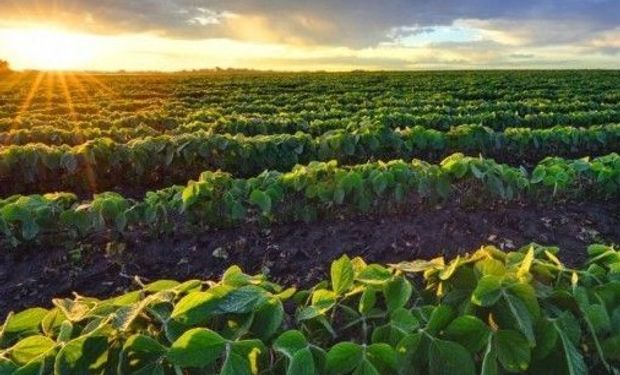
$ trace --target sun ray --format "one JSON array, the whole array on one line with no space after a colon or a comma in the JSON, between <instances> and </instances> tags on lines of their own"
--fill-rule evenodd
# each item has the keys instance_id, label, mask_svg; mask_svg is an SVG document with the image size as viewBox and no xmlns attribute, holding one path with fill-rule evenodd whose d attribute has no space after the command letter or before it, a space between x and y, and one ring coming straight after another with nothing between
<instances>
[{"instance_id":1,"label":"sun ray","mask_svg":"<svg viewBox=\"0 0 620 375\"><path fill-rule=\"evenodd\" d=\"M80 93L81 97L85 103L92 103L93 101L91 96L88 91L87 91L85 86L80 80L76 74L72 72L66 72L65 75L68 79L69 80L69 84L71 87L75 87Z\"/></svg>"},{"instance_id":2,"label":"sun ray","mask_svg":"<svg viewBox=\"0 0 620 375\"><path fill-rule=\"evenodd\" d=\"M63 96L64 96L66 104L69 110L69 115L74 122L78 118L74 108L74 104L72 98L66 79L66 73L62 72L57 72L56 74L58 78Z\"/></svg>"},{"instance_id":3,"label":"sun ray","mask_svg":"<svg viewBox=\"0 0 620 375\"><path fill-rule=\"evenodd\" d=\"M95 85L100 91L100 92L103 91L112 97L116 97L118 96L116 92L108 86L102 82L95 75L87 73L85 73L82 75L84 79Z\"/></svg>"},{"instance_id":4,"label":"sun ray","mask_svg":"<svg viewBox=\"0 0 620 375\"><path fill-rule=\"evenodd\" d=\"M53 74L47 73L46 76L46 84L45 82L46 88L47 110L51 110L53 106L53 98L56 80L55 79L55 75Z\"/></svg>"},{"instance_id":5,"label":"sun ray","mask_svg":"<svg viewBox=\"0 0 620 375\"><path fill-rule=\"evenodd\" d=\"M29 108L35 95L38 90L45 75L46 74L42 72L38 72L31 87L17 113L13 121L13 125L12 130L17 128L20 124L22 116Z\"/></svg>"},{"instance_id":6,"label":"sun ray","mask_svg":"<svg viewBox=\"0 0 620 375\"><path fill-rule=\"evenodd\" d=\"M70 112L69 114L72 120L75 121L77 120L77 115L75 111L74 105L66 78L67 78L67 73L61 72L57 73L58 78L65 100ZM97 185L96 178L93 167L86 161L85 165L85 169L86 179L89 186L91 192L97 191ZM84 144L86 141L79 131L75 133L80 144Z\"/></svg>"}]
</instances>

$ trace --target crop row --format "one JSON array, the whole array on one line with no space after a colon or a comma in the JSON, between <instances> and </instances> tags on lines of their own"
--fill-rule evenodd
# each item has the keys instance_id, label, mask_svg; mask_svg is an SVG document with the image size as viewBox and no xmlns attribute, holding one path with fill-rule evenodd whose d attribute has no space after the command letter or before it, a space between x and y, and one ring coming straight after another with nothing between
<instances>
[{"instance_id":1,"label":"crop row","mask_svg":"<svg viewBox=\"0 0 620 375\"><path fill-rule=\"evenodd\" d=\"M242 177L255 175L266 169L287 170L300 163L306 164L312 161L337 160L341 163L356 163L374 159L419 158L435 160L453 152L478 153L508 161L536 161L550 155L565 156L598 155L620 149L620 125L613 124L586 128L561 127L548 129L508 129L504 132L496 132L482 126L466 125L454 128L446 132L416 127L393 131L387 129L370 127L351 132L336 130L315 138L307 134L258 136L250 137L213 134L201 131L174 136L149 137L124 144L105 139L98 139L75 147L35 145L0 147L0 180L4 180L0 192L5 195L19 193L58 191L101 191L117 187L139 187L164 186L176 183L184 183L190 178L205 170L224 170Z\"/></svg>"},{"instance_id":2,"label":"crop row","mask_svg":"<svg viewBox=\"0 0 620 375\"><path fill-rule=\"evenodd\" d=\"M119 143L127 143L134 139L157 136L163 133L148 126L141 125L131 128L111 128L103 129L96 127L92 128L82 127L78 127L68 130L47 125L30 128L20 128L4 132L0 132L0 145L25 145L33 143L40 143L48 145L67 145L76 146L84 143L90 140L101 138L108 138Z\"/></svg>"},{"instance_id":3,"label":"crop row","mask_svg":"<svg viewBox=\"0 0 620 375\"><path fill-rule=\"evenodd\" d=\"M104 300L79 296L73 299L54 299L52 309L34 307L8 316L0 333L0 369L3 374L188 374L256 375L260 374L313 375L391 375L404 374L457 375L518 373L583 375L589 373L619 373L620 367L620 252L606 245L590 245L586 264L574 269L559 262L559 248L532 244L507 254L489 245L449 261L439 258L386 265L368 264L362 259L343 256L330 264L330 277L307 290L288 289L271 281L264 275L247 275L237 266L230 267L219 281L190 280L182 283L170 280L155 281L129 293Z\"/></svg>"},{"instance_id":4,"label":"crop row","mask_svg":"<svg viewBox=\"0 0 620 375\"><path fill-rule=\"evenodd\" d=\"M553 127L563 127L567 123L574 127L588 127L620 122L620 112L590 112L563 114L550 114L518 116L513 113L487 113L475 116L450 116L434 114L424 116L393 111L370 116L360 113L355 116L337 115L322 119L306 119L303 114L288 115L284 114L268 117L235 115L225 117L211 110L197 111L186 120L173 120L159 114L129 116L110 125L97 122L90 126L80 123L74 124L72 128L64 129L63 122L59 122L49 125L30 127L16 127L7 120L6 125L10 130L0 132L0 145L23 145L31 143L41 143L49 145L65 145L77 146L89 140L105 137L120 143L126 143L132 140L151 136L184 134L202 130L217 134L242 134L248 136L305 133L317 137L334 130L346 130L351 132L370 127L380 128L385 127L394 129L418 126L445 131L467 124L478 124L499 132L516 128L547 129Z\"/></svg>"},{"instance_id":5,"label":"crop row","mask_svg":"<svg viewBox=\"0 0 620 375\"><path fill-rule=\"evenodd\" d=\"M51 116L53 120L41 120L15 123L12 118L0 119L0 140L4 145L28 142L38 142L48 144L64 143L74 145L85 142L83 140L104 136L117 140L129 139L164 133L179 134L189 131L201 129L220 134L242 134L250 136L264 134L293 134L300 131L319 136L334 129L348 129L352 131L369 125L399 128L418 126L445 131L463 124L478 124L499 131L514 127L542 129L569 124L576 127L583 127L620 122L620 110L598 110L590 109L582 111L562 113L554 112L522 115L514 111L487 111L475 114L444 113L437 109L431 109L425 114L412 110L404 110L386 107L361 110L353 113L331 109L327 112L279 112L275 114L258 114L254 113L225 115L212 108L197 111L183 118L175 118L167 114L154 112L136 115L129 115L113 120L111 116L104 121L98 115L93 118L85 118L80 121L58 120L58 115Z\"/></svg>"},{"instance_id":6,"label":"crop row","mask_svg":"<svg viewBox=\"0 0 620 375\"><path fill-rule=\"evenodd\" d=\"M559 197L585 196L589 199L616 199L620 192L620 155L613 154L593 159L567 160L555 157L543 160L529 173L525 169L499 164L490 159L468 157L456 153L436 165L418 160L368 163L349 167L339 167L336 162L314 162L306 166L298 166L289 172L266 171L255 177L243 179L224 172L203 172L198 181L191 181L185 186L175 186L158 191L148 192L142 201L128 199L116 193L97 194L90 202L79 202L74 194L66 193L26 196L17 195L0 201L0 240L10 246L53 240L59 237L79 240L94 233L109 231L120 235L129 230L143 229L155 233L191 230L195 227L228 227L256 221L278 223L314 220L319 217L333 217L400 210L408 210L448 199L468 205L487 205L491 199L507 200L532 198L545 201Z\"/></svg>"},{"instance_id":7,"label":"crop row","mask_svg":"<svg viewBox=\"0 0 620 375\"><path fill-rule=\"evenodd\" d=\"M37 74L16 74L0 82L0 131L48 126L65 129L131 127L143 124L157 130L187 123L204 111L215 113L227 122L236 123L238 118L261 122L291 122L299 124L346 119L351 123L361 123L367 118L371 121L385 118L397 124L435 126L440 129L459 124L475 123L498 129L517 126L538 127L567 124L581 126L618 121L620 98L617 72L503 72L465 73L454 74L391 73L335 74L216 74L200 75L96 76L66 73L63 77L46 73L38 86Z\"/></svg>"}]
</instances>

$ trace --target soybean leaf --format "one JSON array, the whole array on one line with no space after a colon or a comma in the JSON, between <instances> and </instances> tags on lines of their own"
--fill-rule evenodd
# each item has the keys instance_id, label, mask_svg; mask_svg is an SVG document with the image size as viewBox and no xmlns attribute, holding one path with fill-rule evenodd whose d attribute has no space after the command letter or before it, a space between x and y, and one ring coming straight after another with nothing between
<instances>
[{"instance_id":1,"label":"soybean leaf","mask_svg":"<svg viewBox=\"0 0 620 375\"><path fill-rule=\"evenodd\" d=\"M104 357L108 349L107 337L103 336L82 336L71 341L64 345L57 355L54 365L55 374L80 374L89 373L89 370L95 368L101 358Z\"/></svg>"},{"instance_id":2,"label":"soybean leaf","mask_svg":"<svg viewBox=\"0 0 620 375\"><path fill-rule=\"evenodd\" d=\"M437 339L431 341L429 352L429 374L434 375L463 374L461 375L476 374L475 364L471 355L464 347L454 342Z\"/></svg>"},{"instance_id":3,"label":"soybean leaf","mask_svg":"<svg viewBox=\"0 0 620 375\"><path fill-rule=\"evenodd\" d=\"M249 198L250 202L260 207L263 213L268 213L271 211L272 203L271 197L266 193L260 190L256 189L251 192L251 193Z\"/></svg>"},{"instance_id":4,"label":"soybean leaf","mask_svg":"<svg viewBox=\"0 0 620 375\"><path fill-rule=\"evenodd\" d=\"M27 363L53 349L56 345L56 343L48 337L40 335L34 335L25 338L16 343L11 349L11 358L17 363L22 365Z\"/></svg>"},{"instance_id":5,"label":"soybean leaf","mask_svg":"<svg viewBox=\"0 0 620 375\"><path fill-rule=\"evenodd\" d=\"M275 350L284 354L288 357L291 358L299 351L308 346L307 341L305 337L300 331L294 330L290 330L283 333L278 337L274 343L274 348Z\"/></svg>"},{"instance_id":6,"label":"soybean leaf","mask_svg":"<svg viewBox=\"0 0 620 375\"><path fill-rule=\"evenodd\" d=\"M203 367L212 363L221 355L225 348L227 342L220 335L213 331L205 328L195 328L186 332L173 343L167 354L167 358L175 365L183 367Z\"/></svg>"},{"instance_id":7,"label":"soybean leaf","mask_svg":"<svg viewBox=\"0 0 620 375\"><path fill-rule=\"evenodd\" d=\"M494 304L498 301L501 296L502 284L502 277L497 276L493 275L484 275L479 281L472 295L471 299L474 304L481 306L490 306Z\"/></svg>"},{"instance_id":8,"label":"soybean leaf","mask_svg":"<svg viewBox=\"0 0 620 375\"><path fill-rule=\"evenodd\" d=\"M489 334L486 348L485 350L481 367L481 375L498 375L499 373L497 362L497 351L496 347L494 343L494 336Z\"/></svg>"},{"instance_id":9,"label":"soybean leaf","mask_svg":"<svg viewBox=\"0 0 620 375\"><path fill-rule=\"evenodd\" d=\"M463 315L455 319L448 325L444 331L444 336L445 338L458 343L462 345L472 353L477 353L483 348L488 341L490 330L487 325L475 316L467 315Z\"/></svg>"},{"instance_id":10,"label":"soybean leaf","mask_svg":"<svg viewBox=\"0 0 620 375\"><path fill-rule=\"evenodd\" d=\"M404 307L409 300L412 294L412 286L410 282L404 277L399 275L394 277L394 278L385 284L383 290L387 307L389 312L396 310L397 308Z\"/></svg>"},{"instance_id":11,"label":"soybean leaf","mask_svg":"<svg viewBox=\"0 0 620 375\"><path fill-rule=\"evenodd\" d=\"M335 345L328 351L326 359L326 370L331 374L344 374L353 371L359 364L363 357L363 350L359 345L348 342L343 342Z\"/></svg>"},{"instance_id":12,"label":"soybean leaf","mask_svg":"<svg viewBox=\"0 0 620 375\"><path fill-rule=\"evenodd\" d=\"M349 258L345 254L342 257L332 263L330 271L331 280L333 289L337 294L341 294L345 292L350 289L353 284L354 276L354 272L352 264Z\"/></svg>"},{"instance_id":13,"label":"soybean leaf","mask_svg":"<svg viewBox=\"0 0 620 375\"><path fill-rule=\"evenodd\" d=\"M499 361L506 370L512 372L524 372L529 366L531 357L531 353L528 341L526 339L521 333L511 330L500 330L495 333L495 341L497 348L497 356Z\"/></svg>"},{"instance_id":14,"label":"soybean leaf","mask_svg":"<svg viewBox=\"0 0 620 375\"><path fill-rule=\"evenodd\" d=\"M287 369L287 375L315 375L315 370L313 354L308 347L306 347L296 352L290 361L290 363Z\"/></svg>"},{"instance_id":15,"label":"soybean leaf","mask_svg":"<svg viewBox=\"0 0 620 375\"><path fill-rule=\"evenodd\" d=\"M242 357L238 354L233 352L229 352L224 362L221 370L220 375L252 375L252 371L249 364L247 360Z\"/></svg>"},{"instance_id":16,"label":"soybean leaf","mask_svg":"<svg viewBox=\"0 0 620 375\"><path fill-rule=\"evenodd\" d=\"M504 293L504 297L507 305L519 330L524 334L531 346L535 346L535 337L533 329L533 324L531 316L528 310L523 302L517 297L509 293Z\"/></svg>"},{"instance_id":17,"label":"soybean leaf","mask_svg":"<svg viewBox=\"0 0 620 375\"><path fill-rule=\"evenodd\" d=\"M587 368L582 355L579 352L565 331L561 320L553 323L555 327L561 342L568 371L569 371L569 375L580 375L587 374Z\"/></svg>"}]
</instances>

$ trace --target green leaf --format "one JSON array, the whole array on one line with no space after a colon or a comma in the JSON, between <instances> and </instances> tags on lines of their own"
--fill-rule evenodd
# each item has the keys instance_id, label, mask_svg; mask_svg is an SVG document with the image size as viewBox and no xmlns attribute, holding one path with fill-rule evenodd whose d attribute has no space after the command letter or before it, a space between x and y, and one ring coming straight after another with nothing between
<instances>
[{"instance_id":1,"label":"green leaf","mask_svg":"<svg viewBox=\"0 0 620 375\"><path fill-rule=\"evenodd\" d=\"M412 286L410 282L404 277L399 275L395 277L384 285L383 291L385 298L386 304L388 308L388 312L390 312L405 306L411 297L412 293Z\"/></svg>"},{"instance_id":2,"label":"green leaf","mask_svg":"<svg viewBox=\"0 0 620 375\"><path fill-rule=\"evenodd\" d=\"M193 205L197 201L200 196L200 184L192 181L184 188L182 192L182 196L183 208L187 209Z\"/></svg>"},{"instance_id":3,"label":"green leaf","mask_svg":"<svg viewBox=\"0 0 620 375\"><path fill-rule=\"evenodd\" d=\"M548 356L552 352L556 345L558 337L557 332L553 324L550 320L546 319L541 319L538 323L535 328L536 340L536 346L532 353L533 358L538 359L542 359Z\"/></svg>"},{"instance_id":4,"label":"green leaf","mask_svg":"<svg viewBox=\"0 0 620 375\"><path fill-rule=\"evenodd\" d=\"M316 308L319 312L324 313L333 307L336 303L336 295L333 291L325 289L319 289L314 291L312 295L312 307Z\"/></svg>"},{"instance_id":5,"label":"green leaf","mask_svg":"<svg viewBox=\"0 0 620 375\"><path fill-rule=\"evenodd\" d=\"M184 297L176 304L172 313L171 318L186 324L191 325L197 324L209 318L217 309L224 296L232 290L230 287L222 285L211 288L204 292L194 292L190 293Z\"/></svg>"},{"instance_id":6,"label":"green leaf","mask_svg":"<svg viewBox=\"0 0 620 375\"><path fill-rule=\"evenodd\" d=\"M437 339L431 341L429 352L429 375L446 375L457 374L461 375L476 374L476 368L472 357L468 351L462 346L454 342Z\"/></svg>"},{"instance_id":7,"label":"green leaf","mask_svg":"<svg viewBox=\"0 0 620 375\"><path fill-rule=\"evenodd\" d=\"M546 170L545 168L541 166L537 166L534 170L532 174L532 176L531 183L535 184L541 182L545 178L546 174Z\"/></svg>"},{"instance_id":8,"label":"green leaf","mask_svg":"<svg viewBox=\"0 0 620 375\"><path fill-rule=\"evenodd\" d=\"M71 338L73 331L73 325L70 321L66 320L61 323L58 334L57 338L57 342L61 343L65 343L71 340Z\"/></svg>"},{"instance_id":9,"label":"green leaf","mask_svg":"<svg viewBox=\"0 0 620 375\"><path fill-rule=\"evenodd\" d=\"M4 358L0 358L0 375L12 375L18 368L18 366L14 363L9 360Z\"/></svg>"},{"instance_id":10,"label":"green leaf","mask_svg":"<svg viewBox=\"0 0 620 375\"><path fill-rule=\"evenodd\" d=\"M271 197L266 193L258 189L256 189L251 192L249 199L251 203L260 207L263 213L267 214L271 211L272 203Z\"/></svg>"},{"instance_id":11,"label":"green leaf","mask_svg":"<svg viewBox=\"0 0 620 375\"><path fill-rule=\"evenodd\" d=\"M241 287L247 285L252 281L252 277L244 273L239 266L233 265L228 268L224 273L222 277L222 283L230 286L237 287Z\"/></svg>"},{"instance_id":12,"label":"green leaf","mask_svg":"<svg viewBox=\"0 0 620 375\"><path fill-rule=\"evenodd\" d=\"M231 350L226 352L230 355L234 353L243 359L248 369L254 374L261 366L261 357L268 352L268 351L262 341L255 339L251 339L247 340L242 340L229 343ZM235 361L235 368L239 368L241 365L241 361Z\"/></svg>"},{"instance_id":13,"label":"green leaf","mask_svg":"<svg viewBox=\"0 0 620 375\"><path fill-rule=\"evenodd\" d=\"M53 349L56 345L56 343L48 337L40 335L33 335L25 338L16 343L11 349L11 358L18 364L25 364Z\"/></svg>"},{"instance_id":14,"label":"green leaf","mask_svg":"<svg viewBox=\"0 0 620 375\"><path fill-rule=\"evenodd\" d=\"M519 298L526 307L533 319L533 320L537 320L541 316L540 309L538 298L536 292L534 288L531 284L523 282L520 282L513 284L508 287L509 292Z\"/></svg>"},{"instance_id":15,"label":"green leaf","mask_svg":"<svg viewBox=\"0 0 620 375\"><path fill-rule=\"evenodd\" d=\"M419 353L420 344L422 343L422 333L419 332L417 333L405 335L396 346L396 349L399 362L406 365L411 365L415 355Z\"/></svg>"},{"instance_id":16,"label":"green leaf","mask_svg":"<svg viewBox=\"0 0 620 375\"><path fill-rule=\"evenodd\" d=\"M357 275L356 279L361 282L366 284L373 285L382 285L390 279L392 275L390 271L384 267L376 264L369 264Z\"/></svg>"},{"instance_id":17,"label":"green leaf","mask_svg":"<svg viewBox=\"0 0 620 375\"><path fill-rule=\"evenodd\" d=\"M495 333L495 341L497 348L497 356L504 369L511 372L524 372L529 366L531 358L531 354L529 344L522 334L516 331L510 330L500 330Z\"/></svg>"},{"instance_id":18,"label":"green leaf","mask_svg":"<svg viewBox=\"0 0 620 375\"><path fill-rule=\"evenodd\" d=\"M314 375L315 373L314 359L312 353L308 347L307 347L300 350L295 353L291 360L287 370L287 375Z\"/></svg>"},{"instance_id":19,"label":"green leaf","mask_svg":"<svg viewBox=\"0 0 620 375\"><path fill-rule=\"evenodd\" d=\"M119 366L123 373L142 374L146 375L163 369L159 366L160 360L165 354L167 349L154 339L148 336L139 334L135 334L125 341L119 360Z\"/></svg>"},{"instance_id":20,"label":"green leaf","mask_svg":"<svg viewBox=\"0 0 620 375\"><path fill-rule=\"evenodd\" d=\"M297 312L296 317L299 322L306 320L312 319L322 315L322 311L317 308L313 306L309 306L301 308Z\"/></svg>"},{"instance_id":21,"label":"green leaf","mask_svg":"<svg viewBox=\"0 0 620 375\"><path fill-rule=\"evenodd\" d=\"M493 335L489 335L488 337L486 349L484 353L483 359L481 367L481 375L499 375L499 371L497 363L497 350L494 344Z\"/></svg>"},{"instance_id":22,"label":"green leaf","mask_svg":"<svg viewBox=\"0 0 620 375\"><path fill-rule=\"evenodd\" d=\"M326 369L331 374L345 374L350 372L358 366L363 357L363 350L359 345L348 342L343 342L335 345L328 351L326 361Z\"/></svg>"},{"instance_id":23,"label":"green leaf","mask_svg":"<svg viewBox=\"0 0 620 375\"><path fill-rule=\"evenodd\" d=\"M225 295L217 306L216 313L228 313L243 314L253 312L268 301L266 291L258 286L248 285L233 290Z\"/></svg>"},{"instance_id":24,"label":"green leaf","mask_svg":"<svg viewBox=\"0 0 620 375\"><path fill-rule=\"evenodd\" d=\"M106 336L82 336L69 342L63 346L56 357L54 365L54 370L56 375L65 374L85 374L95 367L108 350L108 342Z\"/></svg>"},{"instance_id":25,"label":"green leaf","mask_svg":"<svg viewBox=\"0 0 620 375\"><path fill-rule=\"evenodd\" d=\"M500 277L506 275L506 269L504 263L500 261L490 257L484 259L477 262L475 267L484 275L494 275Z\"/></svg>"},{"instance_id":26,"label":"green leaf","mask_svg":"<svg viewBox=\"0 0 620 375\"><path fill-rule=\"evenodd\" d=\"M471 301L476 305L484 307L494 305L498 301L501 296L502 286L502 282L503 278L498 276L492 275L484 275L479 281L477 286L472 294Z\"/></svg>"},{"instance_id":27,"label":"green leaf","mask_svg":"<svg viewBox=\"0 0 620 375\"><path fill-rule=\"evenodd\" d=\"M591 323L595 331L595 334L601 335L606 333L611 330L611 320L609 315L607 311L603 305L597 304L593 304L588 306L584 309L588 319Z\"/></svg>"},{"instance_id":28,"label":"green leaf","mask_svg":"<svg viewBox=\"0 0 620 375\"><path fill-rule=\"evenodd\" d=\"M373 365L371 362L364 358L357 367L353 373L353 375L381 375Z\"/></svg>"},{"instance_id":29,"label":"green leaf","mask_svg":"<svg viewBox=\"0 0 620 375\"><path fill-rule=\"evenodd\" d=\"M39 375L48 374L53 371L49 365L49 361L44 358L32 361L25 365L19 368L13 373L10 375Z\"/></svg>"},{"instance_id":30,"label":"green leaf","mask_svg":"<svg viewBox=\"0 0 620 375\"><path fill-rule=\"evenodd\" d=\"M439 305L434 308L426 325L426 329L430 334L434 334L438 332L447 326L454 318L455 312L450 306L446 305Z\"/></svg>"},{"instance_id":31,"label":"green leaf","mask_svg":"<svg viewBox=\"0 0 620 375\"><path fill-rule=\"evenodd\" d=\"M568 375L584 375L588 373L587 368L582 355L575 346L565 331L565 327L563 325L561 321L556 320L553 324L557 332L561 342L564 354L564 358L568 369Z\"/></svg>"},{"instance_id":32,"label":"green leaf","mask_svg":"<svg viewBox=\"0 0 620 375\"><path fill-rule=\"evenodd\" d=\"M251 370L249 362L238 354L231 352L227 356L223 364L222 369L219 375L252 375L252 370Z\"/></svg>"},{"instance_id":33,"label":"green leaf","mask_svg":"<svg viewBox=\"0 0 620 375\"><path fill-rule=\"evenodd\" d=\"M601 344L601 346L606 358L616 361L620 361L620 335L616 335L604 340Z\"/></svg>"},{"instance_id":34,"label":"green leaf","mask_svg":"<svg viewBox=\"0 0 620 375\"><path fill-rule=\"evenodd\" d=\"M386 373L390 370L397 370L398 366L397 354L395 350L389 345L382 343L376 343L368 346L367 348L366 355L368 359L373 365L376 368L382 373Z\"/></svg>"},{"instance_id":35,"label":"green leaf","mask_svg":"<svg viewBox=\"0 0 620 375\"><path fill-rule=\"evenodd\" d=\"M284 308L281 301L276 298L271 298L268 302L262 305L255 313L254 320L252 326L252 332L254 332L256 336L262 340L267 341L280 327L284 318Z\"/></svg>"},{"instance_id":36,"label":"green leaf","mask_svg":"<svg viewBox=\"0 0 620 375\"><path fill-rule=\"evenodd\" d=\"M224 352L226 345L226 341L220 335L213 331L205 328L195 328L186 332L173 343L167 355L168 358L172 364L183 367L204 367L214 362Z\"/></svg>"},{"instance_id":37,"label":"green leaf","mask_svg":"<svg viewBox=\"0 0 620 375\"><path fill-rule=\"evenodd\" d=\"M524 303L517 297L509 293L504 293L504 298L508 307L519 330L524 334L531 346L534 346L536 342L533 328L533 324L531 315Z\"/></svg>"},{"instance_id":38,"label":"green leaf","mask_svg":"<svg viewBox=\"0 0 620 375\"><path fill-rule=\"evenodd\" d=\"M274 343L274 348L275 350L284 354L290 359L299 351L309 346L305 337L300 331L294 330L290 330L285 332L278 337Z\"/></svg>"},{"instance_id":39,"label":"green leaf","mask_svg":"<svg viewBox=\"0 0 620 375\"><path fill-rule=\"evenodd\" d=\"M371 309L375 307L376 301L376 296L377 292L373 287L368 287L363 290L358 307L358 311L363 314L368 314L371 310Z\"/></svg>"},{"instance_id":40,"label":"green leaf","mask_svg":"<svg viewBox=\"0 0 620 375\"><path fill-rule=\"evenodd\" d=\"M472 353L477 353L483 348L488 341L488 337L490 333L489 327L477 317L469 315L463 315L455 319L448 325L444 331L444 337L449 340L456 342L462 345Z\"/></svg>"},{"instance_id":41,"label":"green leaf","mask_svg":"<svg viewBox=\"0 0 620 375\"><path fill-rule=\"evenodd\" d=\"M18 313L9 315L5 323L3 333L17 333L29 331L37 331L43 319L48 314L48 310L36 307L38 308L31 308Z\"/></svg>"},{"instance_id":42,"label":"green leaf","mask_svg":"<svg viewBox=\"0 0 620 375\"><path fill-rule=\"evenodd\" d=\"M354 276L354 272L352 264L349 258L345 254L342 257L332 263L330 271L331 280L332 288L337 294L341 294L349 290L353 284Z\"/></svg>"}]
</instances>

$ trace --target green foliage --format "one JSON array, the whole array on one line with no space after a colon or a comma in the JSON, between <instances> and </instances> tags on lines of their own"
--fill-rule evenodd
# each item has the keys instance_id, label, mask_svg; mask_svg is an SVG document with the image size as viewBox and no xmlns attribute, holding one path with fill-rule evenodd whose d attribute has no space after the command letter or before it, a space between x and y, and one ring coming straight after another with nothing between
<instances>
[{"instance_id":1,"label":"green foliage","mask_svg":"<svg viewBox=\"0 0 620 375\"><path fill-rule=\"evenodd\" d=\"M226 227L243 224L247 221L278 222L312 221L319 216L332 217L345 214L354 215L370 211L379 212L409 207L412 197L430 205L440 199L456 198L460 201L480 201L480 196L485 197L484 204L490 199L509 200L520 198L529 199L568 197L583 195L604 199L616 197L620 191L620 155L614 154L592 159L567 160L559 158L544 159L533 171L531 177L525 170L497 163L490 159L468 157L461 154L453 154L436 166L416 159L408 163L398 160L339 167L336 162L312 162L306 166L298 165L289 172L266 171L255 177L246 179L236 178L225 172L203 172L198 181L190 181L185 187L177 186L148 193L142 201L127 199L116 193L104 193L95 195L92 201L79 203L74 195L63 193L27 196L14 196L0 201L0 239L12 246L55 235L78 239L90 234L106 230L120 234L133 228L144 227L155 233L186 228L192 225L207 225L211 227Z\"/></svg>"},{"instance_id":2,"label":"green foliage","mask_svg":"<svg viewBox=\"0 0 620 375\"><path fill-rule=\"evenodd\" d=\"M330 278L307 290L285 290L262 275L246 275L236 265L227 270L219 282L190 280L184 283L164 280L145 285L141 290L103 300L79 296L72 300L55 300L53 309L34 308L8 316L0 331L0 370L2 374L42 373L65 374L288 374L480 374L522 373L577 374L619 372L620 313L619 282L620 253L610 246L593 245L588 248L589 258L582 268L573 269L557 261L557 248L532 244L515 252L505 253L489 245L449 261L439 258L428 261L420 260L389 265L367 264L361 259L342 256L330 265Z\"/></svg>"}]
</instances>

